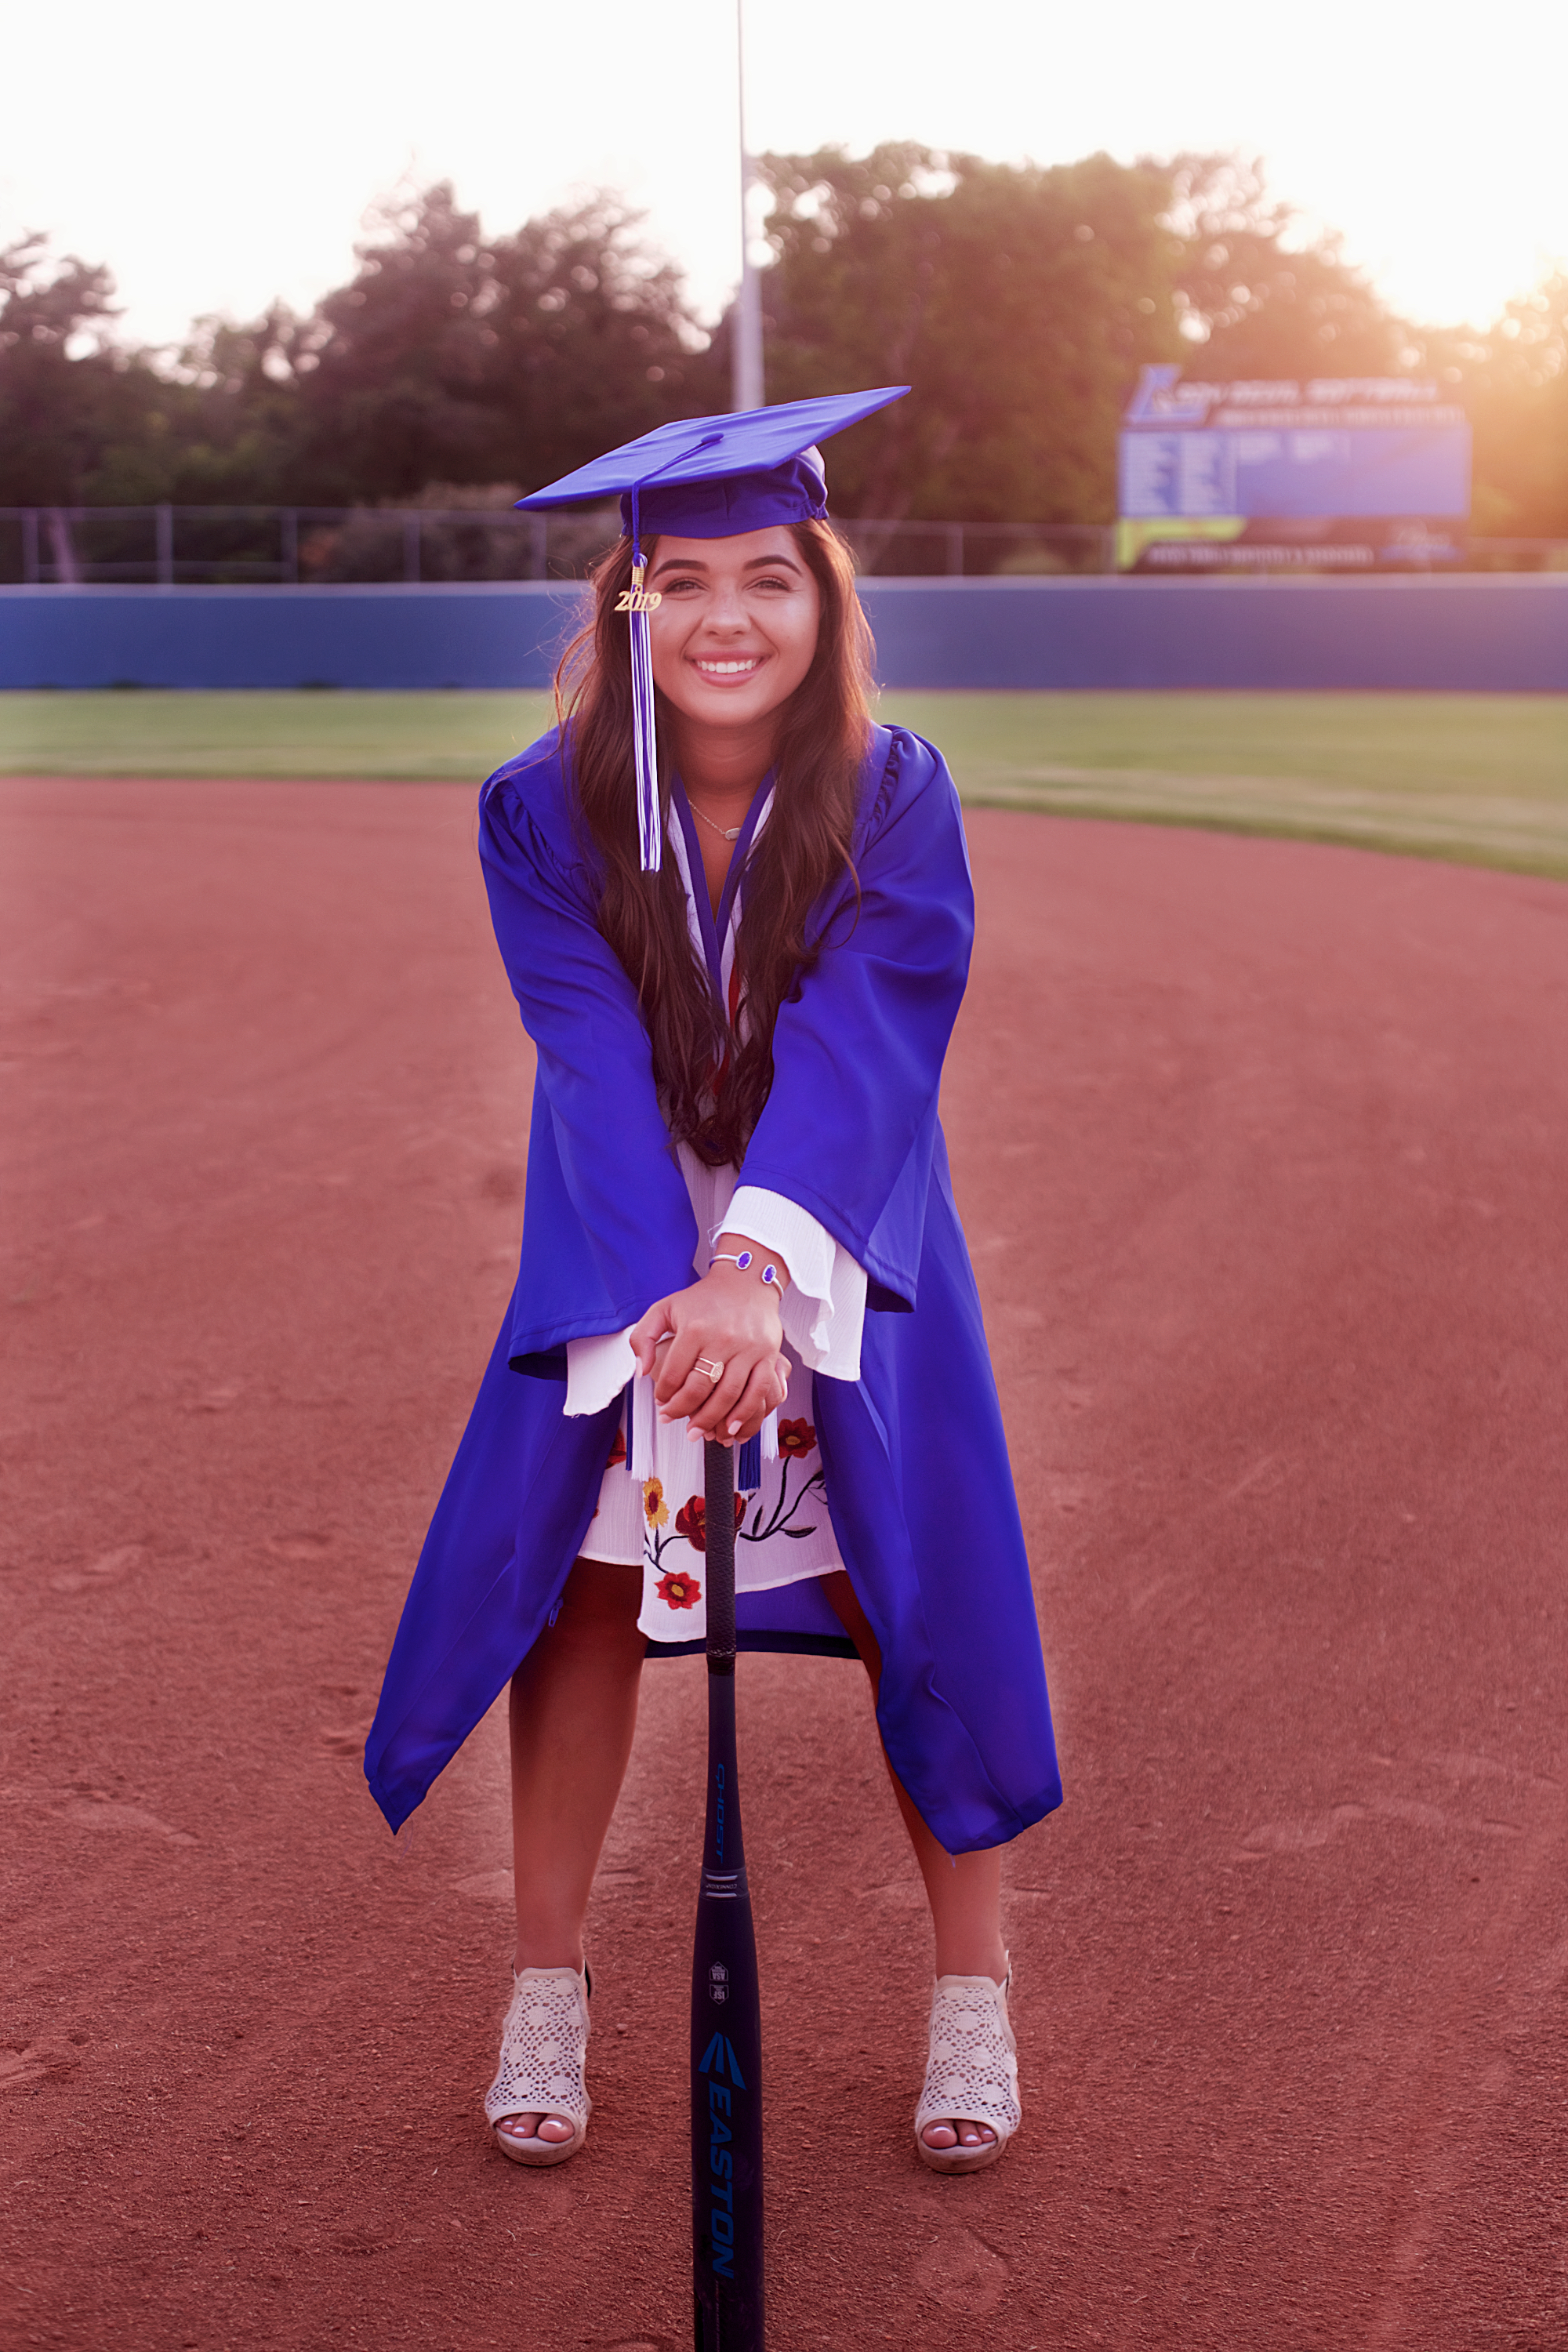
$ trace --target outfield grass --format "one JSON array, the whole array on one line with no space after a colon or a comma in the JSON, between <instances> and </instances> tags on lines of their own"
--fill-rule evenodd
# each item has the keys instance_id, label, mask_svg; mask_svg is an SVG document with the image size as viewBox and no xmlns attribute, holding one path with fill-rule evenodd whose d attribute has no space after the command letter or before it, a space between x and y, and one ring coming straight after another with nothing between
<instances>
[{"instance_id":1,"label":"outfield grass","mask_svg":"<svg viewBox=\"0 0 1568 2352\"><path fill-rule=\"evenodd\" d=\"M943 746L966 801L1353 843L1568 877L1568 697L1508 695L943 692L888 694L881 715L909 723ZM0 694L0 772L60 775L478 780L551 723L550 697L536 693L174 693Z\"/></svg>"},{"instance_id":2,"label":"outfield grass","mask_svg":"<svg viewBox=\"0 0 1568 2352\"><path fill-rule=\"evenodd\" d=\"M1502 694L1084 693L889 695L888 711L942 743L966 801L1342 842L1568 877L1568 696Z\"/></svg>"},{"instance_id":3,"label":"outfield grass","mask_svg":"<svg viewBox=\"0 0 1568 2352\"><path fill-rule=\"evenodd\" d=\"M525 746L553 722L552 700L547 693L110 690L93 693L0 693L0 772L67 775L476 781Z\"/></svg>"}]
</instances>

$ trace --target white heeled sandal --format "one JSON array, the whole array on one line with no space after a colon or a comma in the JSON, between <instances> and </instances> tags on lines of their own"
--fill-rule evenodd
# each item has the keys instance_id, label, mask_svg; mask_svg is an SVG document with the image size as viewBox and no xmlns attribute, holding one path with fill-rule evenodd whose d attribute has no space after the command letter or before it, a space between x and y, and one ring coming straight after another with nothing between
<instances>
[{"instance_id":1,"label":"white heeled sandal","mask_svg":"<svg viewBox=\"0 0 1568 2352\"><path fill-rule=\"evenodd\" d=\"M484 2111L504 2156L525 2166L553 2166L574 2156L584 2142L592 2103L584 2087L584 2066L589 2030L588 1998L591 1981L585 1969L529 1968L514 1972L512 1997L504 2018L499 2070L485 2097ZM503 2119L528 2114L557 2117L574 2125L574 2137L560 2143L504 2130Z\"/></svg>"},{"instance_id":2,"label":"white heeled sandal","mask_svg":"<svg viewBox=\"0 0 1568 2352\"><path fill-rule=\"evenodd\" d=\"M1016 2042L1008 2017L1007 1995L1013 1979L1009 1954L1006 1976L1000 1986L988 1976L946 1975L936 1979L931 2012L928 2069L914 2121L916 2148L922 2164L942 2173L973 2173L994 2162L1021 2122ZM921 2137L926 2126L937 2123L957 2124L962 2118L990 2126L995 2139L973 2147L932 2148Z\"/></svg>"}]
</instances>

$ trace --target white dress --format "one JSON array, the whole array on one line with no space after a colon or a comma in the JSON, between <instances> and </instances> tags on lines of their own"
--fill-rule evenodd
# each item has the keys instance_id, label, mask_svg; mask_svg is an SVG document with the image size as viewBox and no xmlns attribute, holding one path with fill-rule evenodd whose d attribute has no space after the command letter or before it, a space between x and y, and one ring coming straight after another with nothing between
<instances>
[{"instance_id":1,"label":"white dress","mask_svg":"<svg viewBox=\"0 0 1568 2352\"><path fill-rule=\"evenodd\" d=\"M778 1193L738 1183L734 1167L710 1168L683 1145L677 1152L699 1230L693 1276L703 1276L717 1235L725 1231L742 1232L788 1265L790 1281L779 1302L790 1383L786 1403L763 1425L761 1486L737 1499L736 1591L763 1591L842 1568L826 1503L813 1408L813 1374L858 1381L867 1287L864 1269L806 1210ZM638 1374L626 1331L568 1342L567 1415L600 1412L623 1391L628 1399L603 1478L599 1502L581 1550L585 1558L643 1567L639 1630L662 1642L700 1641L706 1633L704 1455L683 1420L662 1423L656 1413L652 1380ZM730 1003L743 882L737 882L721 941L714 943L693 889L693 858L673 810L667 835L683 878L694 945L707 961L717 943L723 998ZM762 831L771 807L771 793L736 853L741 856Z\"/></svg>"}]
</instances>

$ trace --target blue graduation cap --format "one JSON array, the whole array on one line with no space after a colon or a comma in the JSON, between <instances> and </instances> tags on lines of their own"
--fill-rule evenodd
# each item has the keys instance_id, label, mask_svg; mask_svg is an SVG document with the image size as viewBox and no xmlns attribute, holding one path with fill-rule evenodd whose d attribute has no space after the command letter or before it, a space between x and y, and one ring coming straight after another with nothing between
<instances>
[{"instance_id":1,"label":"blue graduation cap","mask_svg":"<svg viewBox=\"0 0 1568 2352\"><path fill-rule=\"evenodd\" d=\"M662 852L648 614L660 599L646 591L641 530L700 539L723 539L773 526L826 517L826 471L816 444L907 394L910 386L893 386L664 425L517 502L522 510L538 511L619 495L624 530L633 541L633 579L627 594L642 870L658 871Z\"/></svg>"},{"instance_id":2,"label":"blue graduation cap","mask_svg":"<svg viewBox=\"0 0 1568 2352\"><path fill-rule=\"evenodd\" d=\"M711 540L826 515L826 478L817 444L907 394L910 387L898 385L846 395L824 396L747 412L668 423L516 502L522 510L538 511L619 495L624 526L637 543L641 530Z\"/></svg>"}]
</instances>

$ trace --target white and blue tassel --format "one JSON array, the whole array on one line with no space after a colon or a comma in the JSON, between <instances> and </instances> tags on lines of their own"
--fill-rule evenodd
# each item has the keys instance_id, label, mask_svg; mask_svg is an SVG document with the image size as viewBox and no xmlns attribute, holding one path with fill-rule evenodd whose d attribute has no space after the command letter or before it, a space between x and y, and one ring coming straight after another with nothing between
<instances>
[{"instance_id":1,"label":"white and blue tassel","mask_svg":"<svg viewBox=\"0 0 1568 2352\"><path fill-rule=\"evenodd\" d=\"M630 614L629 647L633 709L633 726L641 870L648 874L661 870L663 837L649 614L662 600L657 592L650 593L646 589L647 560L641 548L638 485L631 492L632 570L626 605Z\"/></svg>"},{"instance_id":2,"label":"white and blue tassel","mask_svg":"<svg viewBox=\"0 0 1568 2352\"><path fill-rule=\"evenodd\" d=\"M634 564L630 626L630 657L633 705L633 719L641 868L646 873L658 873L661 867L663 837L649 621L642 586L646 565L639 553Z\"/></svg>"},{"instance_id":3,"label":"white and blue tassel","mask_svg":"<svg viewBox=\"0 0 1568 2352\"><path fill-rule=\"evenodd\" d=\"M766 1415L760 1433L736 1449L735 1483L738 1493L753 1494L761 1487L763 1465L778 1461L778 1416L776 1409Z\"/></svg>"}]
</instances>

